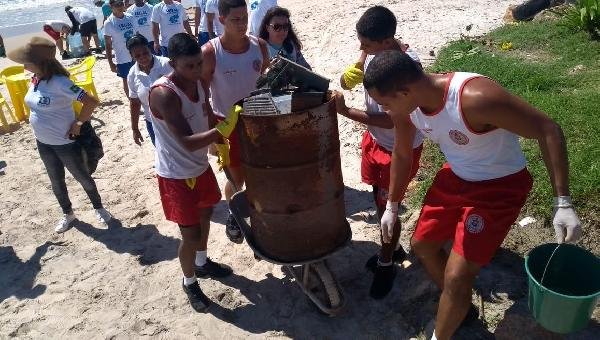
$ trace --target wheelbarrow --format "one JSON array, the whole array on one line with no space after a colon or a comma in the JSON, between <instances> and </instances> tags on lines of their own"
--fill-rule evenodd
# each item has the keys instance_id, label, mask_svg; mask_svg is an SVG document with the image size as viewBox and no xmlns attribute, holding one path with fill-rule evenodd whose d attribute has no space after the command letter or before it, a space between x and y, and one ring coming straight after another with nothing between
<instances>
[{"instance_id":1,"label":"wheelbarrow","mask_svg":"<svg viewBox=\"0 0 600 340\"><path fill-rule=\"evenodd\" d=\"M262 249L258 244L253 233L250 220L250 205L245 191L240 191L231 198L229 205L230 209L240 228L247 243L257 257L266 261L283 266L286 271L291 274L301 289L318 308L324 313L330 316L334 316L340 313L345 305L345 301L342 288L337 282L333 274L327 264L326 258L348 245L351 238L351 232L347 234L346 241L335 248L329 253L317 258L302 261L288 262L282 261L267 254L268 252ZM319 290L315 291L311 282L314 282L313 278L318 279L319 285Z\"/></svg>"}]
</instances>

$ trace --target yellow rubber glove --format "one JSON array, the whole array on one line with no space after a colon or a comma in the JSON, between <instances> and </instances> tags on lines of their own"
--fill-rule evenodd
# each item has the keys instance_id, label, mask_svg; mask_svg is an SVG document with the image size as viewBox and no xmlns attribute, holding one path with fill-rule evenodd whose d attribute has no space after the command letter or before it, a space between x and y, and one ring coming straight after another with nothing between
<instances>
[{"instance_id":1,"label":"yellow rubber glove","mask_svg":"<svg viewBox=\"0 0 600 340\"><path fill-rule=\"evenodd\" d=\"M230 154L229 156L230 148L229 141L227 140L226 139L224 144L215 144L216 149L218 158L217 163L219 167L219 171L220 171L225 167L226 167L230 165Z\"/></svg>"},{"instance_id":2,"label":"yellow rubber glove","mask_svg":"<svg viewBox=\"0 0 600 340\"><path fill-rule=\"evenodd\" d=\"M363 82L364 76L364 72L356 66L360 65L358 63L350 65L346 68L343 74L343 79L345 84L348 89L352 89L353 88L357 85Z\"/></svg>"},{"instance_id":3,"label":"yellow rubber glove","mask_svg":"<svg viewBox=\"0 0 600 340\"><path fill-rule=\"evenodd\" d=\"M229 138L235 127L237 123L240 113L243 112L243 108L238 105L234 105L231 109L227 118L215 125L215 127L224 138Z\"/></svg>"}]
</instances>

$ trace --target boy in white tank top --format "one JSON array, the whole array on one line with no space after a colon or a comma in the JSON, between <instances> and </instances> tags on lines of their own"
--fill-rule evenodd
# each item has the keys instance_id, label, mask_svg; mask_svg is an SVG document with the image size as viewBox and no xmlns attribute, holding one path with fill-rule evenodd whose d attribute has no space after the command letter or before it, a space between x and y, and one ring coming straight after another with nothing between
<instances>
[{"instance_id":1,"label":"boy in white tank top","mask_svg":"<svg viewBox=\"0 0 600 340\"><path fill-rule=\"evenodd\" d=\"M337 112L353 120L367 125L367 129L364 133L361 145L362 152L361 163L361 177L363 182L372 186L374 199L377 209L378 217L381 218L386 206L390 175L391 155L393 147L394 133L392 120L374 100L365 92L365 101L366 111L346 107L343 95L339 93L335 96ZM410 54L413 59L420 64L418 57L409 47L394 38L396 31L397 21L395 16L388 8L381 6L375 6L368 9L359 19L356 26L361 52L358 62L349 66L339 79L343 89L350 89L362 82L363 72L372 58L380 52L388 50L398 50ZM396 273L396 269L393 263L400 263L406 258L406 253L398 242L401 231L401 225L398 221L395 226L392 242L388 243L381 242L382 246L379 253L371 257L366 263L366 267L374 273L373 281L370 290L370 296L375 299L382 299L391 291ZM413 165L411 173L411 179L415 176L419 166L423 138L421 134L417 134L414 139Z\"/></svg>"},{"instance_id":2,"label":"boy in white tank top","mask_svg":"<svg viewBox=\"0 0 600 340\"><path fill-rule=\"evenodd\" d=\"M470 301L473 283L481 267L488 263L503 241L525 202L532 183L517 136L538 140L554 191L554 211L553 223L558 242L576 242L581 235L581 223L575 212L569 195L568 164L565 140L559 125L543 113L489 79L476 74L463 73L439 74L426 74L406 55L397 51L386 51L375 57L367 69L364 78L364 85L370 96L390 111L396 133L388 201L381 222L385 242L390 242L392 228L397 218L398 205L405 193L411 167L412 138L418 129L439 145L448 162L438 173L424 200L422 210L411 243L413 249L435 283L442 289L433 338L449 340L463 320L470 321L477 313ZM442 248L447 241L453 241L453 247L449 256Z\"/></svg>"},{"instance_id":3,"label":"boy in white tank top","mask_svg":"<svg viewBox=\"0 0 600 340\"><path fill-rule=\"evenodd\" d=\"M250 95L251 91L256 90L256 81L269 64L269 57L266 42L259 38L250 37L246 34L248 23L248 14L245 0L220 0L218 4L219 16L218 20L224 27L224 32L222 36L214 38L202 47L202 52L205 66L203 70L202 83L205 90L212 98L212 105L206 100L206 106L211 109L218 120L227 118L234 104L240 100ZM229 155L229 164L225 170L230 178L225 187L225 195L228 202L234 193L242 189L245 179L240 162L239 140L237 130L235 130L229 139L230 150ZM230 213L226 223L226 234L232 242L240 243L244 240L236 221ZM223 150L222 146L217 149Z\"/></svg>"},{"instance_id":4,"label":"boy in white tank top","mask_svg":"<svg viewBox=\"0 0 600 340\"><path fill-rule=\"evenodd\" d=\"M207 243L213 206L221 200L220 190L207 158L207 148L210 144L230 136L237 121L237 115L233 115L213 128L209 128L209 115L203 108L205 95L199 80L202 73L202 57L200 48L193 36L183 33L178 33L171 38L168 47L173 73L157 80L150 91L149 103L155 136L155 165L163 209L167 219L178 224L182 237L178 253L183 273L183 290L188 296L191 305L197 312L204 312L211 302L203 293L197 281L197 276L225 277L231 274L231 269L222 266L207 258Z\"/></svg>"}]
</instances>

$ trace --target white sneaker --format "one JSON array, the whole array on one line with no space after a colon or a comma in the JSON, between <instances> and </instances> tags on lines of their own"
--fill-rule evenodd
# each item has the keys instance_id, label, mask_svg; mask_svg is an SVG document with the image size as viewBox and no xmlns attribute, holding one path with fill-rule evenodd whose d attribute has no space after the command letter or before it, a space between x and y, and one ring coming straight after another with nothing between
<instances>
[{"instance_id":1,"label":"white sneaker","mask_svg":"<svg viewBox=\"0 0 600 340\"><path fill-rule=\"evenodd\" d=\"M69 213L71 214L64 214L62 219L59 222L55 228L55 232L60 233L67 231L70 227L72 223L76 218L75 214L73 213Z\"/></svg>"},{"instance_id":2,"label":"white sneaker","mask_svg":"<svg viewBox=\"0 0 600 340\"><path fill-rule=\"evenodd\" d=\"M106 209L102 208L98 209L96 209L95 212L97 219L102 223L106 224L111 221L113 217L112 216Z\"/></svg>"}]
</instances>

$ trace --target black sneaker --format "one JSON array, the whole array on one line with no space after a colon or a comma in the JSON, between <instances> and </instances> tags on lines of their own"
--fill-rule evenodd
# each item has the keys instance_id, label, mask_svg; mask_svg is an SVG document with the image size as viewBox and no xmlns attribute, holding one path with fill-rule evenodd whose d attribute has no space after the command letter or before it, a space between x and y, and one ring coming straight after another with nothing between
<instances>
[{"instance_id":1,"label":"black sneaker","mask_svg":"<svg viewBox=\"0 0 600 340\"><path fill-rule=\"evenodd\" d=\"M393 264L394 263L401 263L405 260L407 255L403 248L401 246L400 248L394 251L392 257ZM379 256L380 255L376 254L369 258L365 265L366 268L370 271L374 273L377 267L378 263Z\"/></svg>"},{"instance_id":2,"label":"black sneaker","mask_svg":"<svg viewBox=\"0 0 600 340\"><path fill-rule=\"evenodd\" d=\"M188 286L182 283L183 290L187 295L190 303L193 308L196 312L206 312L211 303L210 299L203 293L197 281L192 284Z\"/></svg>"},{"instance_id":3,"label":"black sneaker","mask_svg":"<svg viewBox=\"0 0 600 340\"><path fill-rule=\"evenodd\" d=\"M215 278L220 278L228 276L232 274L232 270L229 268L217 263L213 261L209 258L207 258L206 263L202 266L197 266L195 269L195 275L198 277L202 277L209 276Z\"/></svg>"},{"instance_id":4,"label":"black sneaker","mask_svg":"<svg viewBox=\"0 0 600 340\"><path fill-rule=\"evenodd\" d=\"M239 226L237 222L232 214L229 214L228 218L225 225L225 230L226 234L230 241L235 243L240 244L243 242L244 238Z\"/></svg>"},{"instance_id":5,"label":"black sneaker","mask_svg":"<svg viewBox=\"0 0 600 340\"><path fill-rule=\"evenodd\" d=\"M62 55L61 53L62 60L67 60L72 58L72 57L67 51L63 51Z\"/></svg>"},{"instance_id":6,"label":"black sneaker","mask_svg":"<svg viewBox=\"0 0 600 340\"><path fill-rule=\"evenodd\" d=\"M471 303L468 311L464 319L460 325L460 327L464 326L468 326L472 324L478 320L479 318L479 311L477 307L472 303Z\"/></svg>"},{"instance_id":7,"label":"black sneaker","mask_svg":"<svg viewBox=\"0 0 600 340\"><path fill-rule=\"evenodd\" d=\"M372 284L370 290L370 296L374 299L383 299L391 290L393 286L394 279L396 275L396 268L393 264L388 266L377 266L375 272Z\"/></svg>"}]
</instances>

